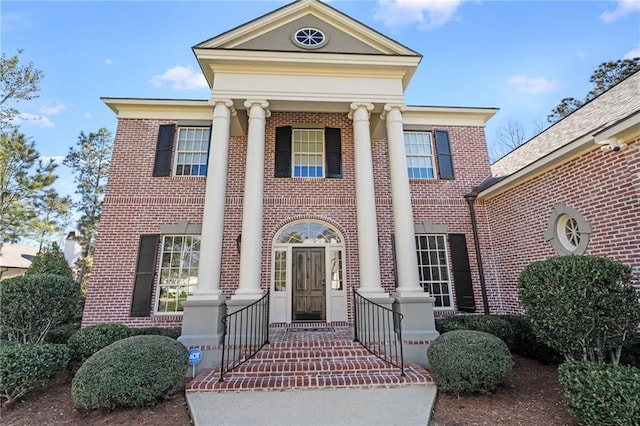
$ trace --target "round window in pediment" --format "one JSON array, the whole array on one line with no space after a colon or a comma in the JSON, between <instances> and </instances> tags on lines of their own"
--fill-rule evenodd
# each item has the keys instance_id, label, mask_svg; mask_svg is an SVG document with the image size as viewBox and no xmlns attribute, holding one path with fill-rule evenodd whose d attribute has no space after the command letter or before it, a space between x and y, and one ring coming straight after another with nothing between
<instances>
[{"instance_id":1,"label":"round window in pediment","mask_svg":"<svg viewBox=\"0 0 640 426\"><path fill-rule=\"evenodd\" d=\"M296 30L293 34L293 41L298 45L305 48L310 49L321 47L323 45L328 41L324 33L320 29L308 27Z\"/></svg>"}]
</instances>

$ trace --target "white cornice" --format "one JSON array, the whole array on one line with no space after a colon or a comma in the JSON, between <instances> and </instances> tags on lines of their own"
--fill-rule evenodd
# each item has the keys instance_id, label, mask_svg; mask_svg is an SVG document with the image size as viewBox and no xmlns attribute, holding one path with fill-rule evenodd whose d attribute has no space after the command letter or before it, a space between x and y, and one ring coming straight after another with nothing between
<instances>
[{"instance_id":1,"label":"white cornice","mask_svg":"<svg viewBox=\"0 0 640 426\"><path fill-rule=\"evenodd\" d=\"M115 98L101 98L104 103L120 118L155 119L166 119L177 120L181 119L204 120L211 120L213 117L213 109L207 100L185 100L151 99Z\"/></svg>"},{"instance_id":2,"label":"white cornice","mask_svg":"<svg viewBox=\"0 0 640 426\"><path fill-rule=\"evenodd\" d=\"M473 126L480 126L484 127L488 120L498 112L498 108L479 108L457 107L423 106L407 106L406 111L403 112L403 123L414 125L432 125Z\"/></svg>"}]
</instances>

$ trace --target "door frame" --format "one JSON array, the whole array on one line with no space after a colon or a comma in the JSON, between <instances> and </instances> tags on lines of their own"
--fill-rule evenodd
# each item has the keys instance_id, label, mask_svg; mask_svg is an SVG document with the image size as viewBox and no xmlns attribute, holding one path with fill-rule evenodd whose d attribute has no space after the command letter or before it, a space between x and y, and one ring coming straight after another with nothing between
<instances>
[{"instance_id":1,"label":"door frame","mask_svg":"<svg viewBox=\"0 0 640 426\"><path fill-rule=\"evenodd\" d=\"M316 219L303 219L286 223L275 232L271 252L270 315L271 323L292 323L293 299L292 261L293 257L293 247L324 248L325 270L325 322L347 321L347 280L345 240L342 234L336 226L324 221ZM301 243L286 243L278 242L278 238L282 232L291 226L305 222L311 222L329 227L334 231L337 237L337 241L316 241L306 240ZM283 254L286 258L284 265L286 272L286 280L278 285L278 290L276 290L276 252ZM332 274L332 262L339 259L341 265L340 288Z\"/></svg>"},{"instance_id":2,"label":"door frame","mask_svg":"<svg viewBox=\"0 0 640 426\"><path fill-rule=\"evenodd\" d=\"M297 322L322 322L326 321L326 311L327 305L326 300L327 296L326 275L326 248L322 247L316 247L310 246L298 245L293 247L292 248L292 287L291 285L292 296L291 311L292 321ZM321 254L321 259L322 263L320 265L324 272L321 277L322 297L323 305L321 309L320 318L316 319L297 319L295 315L300 313L297 311L296 294L296 283L294 282L297 278L296 269L298 266L294 260L296 260L296 254L303 251L309 252L314 251Z\"/></svg>"}]
</instances>

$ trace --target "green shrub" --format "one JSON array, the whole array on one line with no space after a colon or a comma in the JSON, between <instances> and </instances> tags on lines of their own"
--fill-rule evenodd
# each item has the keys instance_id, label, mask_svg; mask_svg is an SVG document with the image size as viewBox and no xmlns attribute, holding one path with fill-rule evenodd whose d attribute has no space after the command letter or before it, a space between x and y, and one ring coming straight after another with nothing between
<instances>
[{"instance_id":1,"label":"green shrub","mask_svg":"<svg viewBox=\"0 0 640 426\"><path fill-rule=\"evenodd\" d=\"M37 275L29 275L8 279L0 282L0 309L2 313L0 317L0 327L6 334L8 340L21 343L37 343L43 341L49 331L58 326L69 322L76 313L80 302L80 291L79 284L71 278L56 275L41 274Z\"/></svg>"},{"instance_id":2,"label":"green shrub","mask_svg":"<svg viewBox=\"0 0 640 426\"><path fill-rule=\"evenodd\" d=\"M475 393L491 393L510 375L513 364L510 352L505 343L495 336L487 333L469 330L459 330L445 333L439 336L430 346L428 350L428 358L430 366L430 370L439 389L444 392L459 396Z\"/></svg>"},{"instance_id":3,"label":"green shrub","mask_svg":"<svg viewBox=\"0 0 640 426\"><path fill-rule=\"evenodd\" d=\"M28 343L24 344L13 344L0 346L0 395L2 399L2 405L9 405L43 384L57 372L66 368L69 358L69 351L66 345L61 345L41 343L39 344Z\"/></svg>"},{"instance_id":4,"label":"green shrub","mask_svg":"<svg viewBox=\"0 0 640 426\"><path fill-rule=\"evenodd\" d=\"M99 324L81 329L69 338L68 345L71 351L71 359L70 366L72 371L77 369L82 363L92 355L115 342L126 338L132 336L132 330L127 326L120 324Z\"/></svg>"},{"instance_id":5,"label":"green shrub","mask_svg":"<svg viewBox=\"0 0 640 426\"><path fill-rule=\"evenodd\" d=\"M564 388L566 399L570 414L587 425L640 425L640 369L634 367L596 363L585 361L571 361L562 364L559 368L559 379Z\"/></svg>"},{"instance_id":6,"label":"green shrub","mask_svg":"<svg viewBox=\"0 0 640 426\"><path fill-rule=\"evenodd\" d=\"M580 359L615 363L619 362L622 347L635 333L640 323L640 303L637 292L631 285L631 269L614 260L590 256L561 256L530 264L521 273L519 279L519 295L535 333L541 341L560 352L567 360Z\"/></svg>"},{"instance_id":7,"label":"green shrub","mask_svg":"<svg viewBox=\"0 0 640 426\"><path fill-rule=\"evenodd\" d=\"M31 264L25 273L25 275L48 274L58 275L73 279L73 272L71 268L64 257L64 254L56 243L54 242L50 248L40 251L34 258Z\"/></svg>"},{"instance_id":8,"label":"green shrub","mask_svg":"<svg viewBox=\"0 0 640 426\"><path fill-rule=\"evenodd\" d=\"M172 338L177 339L181 334L181 329L177 328L148 327L142 328L132 328L131 331L133 335L158 335Z\"/></svg>"},{"instance_id":9,"label":"green shrub","mask_svg":"<svg viewBox=\"0 0 640 426\"><path fill-rule=\"evenodd\" d=\"M78 332L80 328L80 323L68 323L59 326L49 331L46 337L45 341L48 343L67 344L71 336Z\"/></svg>"},{"instance_id":10,"label":"green shrub","mask_svg":"<svg viewBox=\"0 0 640 426\"><path fill-rule=\"evenodd\" d=\"M524 315L460 315L436 319L436 329L442 334L450 331L461 330L470 330L486 332L494 335L505 342L511 353L516 354L550 364L559 364L562 358L559 353L543 343L535 336L529 320Z\"/></svg>"},{"instance_id":11,"label":"green shrub","mask_svg":"<svg viewBox=\"0 0 640 426\"><path fill-rule=\"evenodd\" d=\"M72 382L72 395L76 406L85 411L96 409L112 410L118 408L148 406L184 388L187 370L188 352L182 344L168 337L146 335L148 336L134 336L118 341L94 354L79 369Z\"/></svg>"}]
</instances>

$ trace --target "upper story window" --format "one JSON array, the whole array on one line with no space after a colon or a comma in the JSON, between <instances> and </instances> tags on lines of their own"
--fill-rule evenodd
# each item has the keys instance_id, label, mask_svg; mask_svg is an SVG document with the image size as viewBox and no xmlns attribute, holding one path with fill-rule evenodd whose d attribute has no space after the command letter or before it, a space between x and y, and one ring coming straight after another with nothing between
<instances>
[{"instance_id":1,"label":"upper story window","mask_svg":"<svg viewBox=\"0 0 640 426\"><path fill-rule=\"evenodd\" d=\"M177 127L176 124L163 124L159 126L153 172L153 176L159 177L180 176L206 176L211 128L205 126Z\"/></svg>"},{"instance_id":2,"label":"upper story window","mask_svg":"<svg viewBox=\"0 0 640 426\"><path fill-rule=\"evenodd\" d=\"M435 174L433 148L431 134L426 132L404 132L404 138L406 158L409 179L431 179L435 178Z\"/></svg>"},{"instance_id":3,"label":"upper story window","mask_svg":"<svg viewBox=\"0 0 640 426\"><path fill-rule=\"evenodd\" d=\"M206 127L180 127L178 131L176 154L175 174L179 176L206 176L210 135L210 128Z\"/></svg>"},{"instance_id":4,"label":"upper story window","mask_svg":"<svg viewBox=\"0 0 640 426\"><path fill-rule=\"evenodd\" d=\"M279 178L301 177L316 178L342 178L341 132L339 128L306 128L302 127L294 129L292 125L275 128L275 148L274 177Z\"/></svg>"},{"instance_id":5,"label":"upper story window","mask_svg":"<svg viewBox=\"0 0 640 426\"><path fill-rule=\"evenodd\" d=\"M293 129L293 177L324 177L324 129Z\"/></svg>"}]
</instances>

